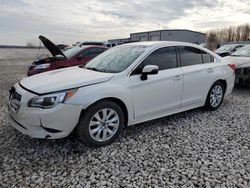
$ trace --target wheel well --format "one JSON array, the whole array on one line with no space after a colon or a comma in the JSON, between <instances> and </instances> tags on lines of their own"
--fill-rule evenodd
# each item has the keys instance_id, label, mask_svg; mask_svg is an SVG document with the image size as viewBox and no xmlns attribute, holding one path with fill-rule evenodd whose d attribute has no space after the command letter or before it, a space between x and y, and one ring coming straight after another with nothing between
<instances>
[{"instance_id":1,"label":"wheel well","mask_svg":"<svg viewBox=\"0 0 250 188\"><path fill-rule=\"evenodd\" d=\"M128 111L126 105L125 106L124 102L117 98L110 97L108 98L104 98L97 101L89 106L88 108L93 105L101 101L107 100L112 101L119 105L121 108L124 114L124 120L125 126L127 126L128 120ZM83 109L81 113L82 116L86 110L87 109Z\"/></svg>"},{"instance_id":2,"label":"wheel well","mask_svg":"<svg viewBox=\"0 0 250 188\"><path fill-rule=\"evenodd\" d=\"M225 89L225 93L227 89L227 84L225 80L217 80L217 82L221 82L223 85Z\"/></svg>"}]
</instances>

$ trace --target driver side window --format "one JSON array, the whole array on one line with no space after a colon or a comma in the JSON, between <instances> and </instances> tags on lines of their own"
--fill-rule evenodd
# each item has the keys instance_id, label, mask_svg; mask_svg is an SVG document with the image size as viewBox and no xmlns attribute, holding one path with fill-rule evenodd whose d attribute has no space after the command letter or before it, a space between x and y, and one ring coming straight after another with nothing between
<instances>
[{"instance_id":1,"label":"driver side window","mask_svg":"<svg viewBox=\"0 0 250 188\"><path fill-rule=\"evenodd\" d=\"M159 67L159 71L165 70L167 69L176 68L178 67L177 60L176 47L165 47L156 50L149 55L132 73L131 75L140 74L141 74L143 67L145 67L147 65L155 65Z\"/></svg>"}]
</instances>

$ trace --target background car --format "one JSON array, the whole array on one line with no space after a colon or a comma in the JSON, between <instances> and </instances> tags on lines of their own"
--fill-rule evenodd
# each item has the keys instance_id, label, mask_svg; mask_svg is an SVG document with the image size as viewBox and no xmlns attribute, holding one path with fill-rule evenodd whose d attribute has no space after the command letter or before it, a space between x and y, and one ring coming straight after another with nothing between
<instances>
[{"instance_id":1,"label":"background car","mask_svg":"<svg viewBox=\"0 0 250 188\"><path fill-rule=\"evenodd\" d=\"M65 51L74 47L75 46L81 46L79 47L89 45L101 46L110 48L112 46L108 45L110 44L105 42L91 41L86 41L82 42L78 42L74 44L71 46L69 46L64 49Z\"/></svg>"},{"instance_id":2,"label":"background car","mask_svg":"<svg viewBox=\"0 0 250 188\"><path fill-rule=\"evenodd\" d=\"M44 59L39 59L33 62L30 66L28 70L27 75L30 76L40 73L52 70L64 68L72 66L83 65L95 57L108 49L107 47L101 46L91 46L87 45L83 46L76 46L63 52L59 49L56 46L56 45L46 38L42 36L38 37L43 43L45 47L49 50L52 55L52 57L42 58Z\"/></svg>"},{"instance_id":3,"label":"background car","mask_svg":"<svg viewBox=\"0 0 250 188\"><path fill-rule=\"evenodd\" d=\"M58 44L56 45L58 49L63 50L68 47L70 47L68 45L64 44Z\"/></svg>"},{"instance_id":4,"label":"background car","mask_svg":"<svg viewBox=\"0 0 250 188\"><path fill-rule=\"evenodd\" d=\"M245 45L241 44L226 44L228 45L224 45L217 49L215 52L216 53L222 57L225 57L233 53Z\"/></svg>"},{"instance_id":5,"label":"background car","mask_svg":"<svg viewBox=\"0 0 250 188\"><path fill-rule=\"evenodd\" d=\"M202 43L198 45L202 47L204 48L207 48L207 44L206 43Z\"/></svg>"},{"instance_id":6,"label":"background car","mask_svg":"<svg viewBox=\"0 0 250 188\"><path fill-rule=\"evenodd\" d=\"M222 60L219 56L207 49L189 43L175 42L141 42L121 45L106 51L89 62L86 66L69 68L64 71L55 70L32 77L25 78L15 85L10 92L9 111L10 121L15 128L31 137L52 139L66 137L74 130L82 141L89 146L102 146L110 143L118 137L124 127L203 106L210 110L216 110L222 104L224 97L232 92L234 85L234 65Z\"/></svg>"},{"instance_id":7,"label":"background car","mask_svg":"<svg viewBox=\"0 0 250 188\"><path fill-rule=\"evenodd\" d=\"M236 72L235 70L236 77L235 81L238 85L239 84L250 86L250 45L246 45L246 46L241 48L229 56L228 56L224 58L226 61L230 61L236 65Z\"/></svg>"}]
</instances>

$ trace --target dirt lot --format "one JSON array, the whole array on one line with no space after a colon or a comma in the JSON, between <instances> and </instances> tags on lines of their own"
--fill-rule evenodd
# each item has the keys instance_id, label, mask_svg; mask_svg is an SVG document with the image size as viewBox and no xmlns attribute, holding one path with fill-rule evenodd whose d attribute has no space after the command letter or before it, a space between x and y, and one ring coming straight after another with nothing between
<instances>
[{"instance_id":1,"label":"dirt lot","mask_svg":"<svg viewBox=\"0 0 250 188\"><path fill-rule=\"evenodd\" d=\"M231 96L227 98L219 110L212 112L208 112L201 108L137 125L124 130L121 138L110 146L94 149L87 148L75 138L68 138L57 140L43 140L33 139L23 135L14 129L7 121L6 104L8 97L8 91L11 86L25 76L26 69L36 55L37 50L18 50L0 49L0 177L0 187L25 187L29 186L48 187L163 187L250 187L250 89L241 87L236 88Z\"/></svg>"}]
</instances>

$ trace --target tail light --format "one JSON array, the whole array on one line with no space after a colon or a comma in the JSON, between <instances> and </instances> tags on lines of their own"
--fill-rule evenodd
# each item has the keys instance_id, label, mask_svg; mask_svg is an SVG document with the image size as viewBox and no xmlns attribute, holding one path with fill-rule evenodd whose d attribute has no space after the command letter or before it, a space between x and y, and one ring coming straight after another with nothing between
<instances>
[{"instance_id":1,"label":"tail light","mask_svg":"<svg viewBox=\"0 0 250 188\"><path fill-rule=\"evenodd\" d=\"M230 67L234 72L236 68L236 65L234 64L228 64L229 68Z\"/></svg>"}]
</instances>

